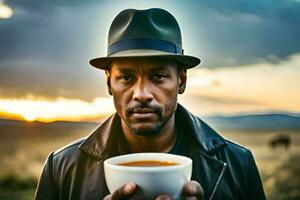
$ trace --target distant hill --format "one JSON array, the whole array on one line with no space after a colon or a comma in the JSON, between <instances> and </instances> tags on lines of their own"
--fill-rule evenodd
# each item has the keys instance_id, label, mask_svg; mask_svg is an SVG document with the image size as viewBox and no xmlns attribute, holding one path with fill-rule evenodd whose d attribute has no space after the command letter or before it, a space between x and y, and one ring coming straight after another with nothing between
<instances>
[{"instance_id":1,"label":"distant hill","mask_svg":"<svg viewBox=\"0 0 300 200\"><path fill-rule=\"evenodd\" d=\"M206 122L211 125L215 128L219 130L234 130L238 131L242 130L257 131L271 131L275 130L277 131L296 130L300 130L300 116L293 116L285 114L260 114L258 115L248 115L227 117L221 116L205 117L201 118Z\"/></svg>"},{"instance_id":2,"label":"distant hill","mask_svg":"<svg viewBox=\"0 0 300 200\"><path fill-rule=\"evenodd\" d=\"M300 131L300 116L294 116L286 114L259 114L257 115L249 115L233 116L229 117L227 116L223 116L201 117L202 121L203 120L215 129L219 130L238 131L285 131L289 130L294 131ZM0 126L16 126L47 127L56 129L88 127L96 128L100 123L86 122L72 122L60 121L48 123L38 122L29 122L13 120L4 119L0 119Z\"/></svg>"},{"instance_id":3,"label":"distant hill","mask_svg":"<svg viewBox=\"0 0 300 200\"><path fill-rule=\"evenodd\" d=\"M50 134L48 133L55 134L74 134L81 131L86 132L86 134L90 133L93 130L99 125L99 123L83 122L75 122L59 121L47 123L34 121L35 122L30 122L14 120L4 119L0 119L0 134L24 133L29 134L37 133L40 134Z\"/></svg>"},{"instance_id":4,"label":"distant hill","mask_svg":"<svg viewBox=\"0 0 300 200\"><path fill-rule=\"evenodd\" d=\"M50 123L45 122L41 122L37 121L30 122L18 120L6 119L1 119L0 117L0 128L1 126L1 125L12 126L20 125L35 126L45 125L50 126L72 126L85 125L89 126L89 125L93 126L98 124L100 123L90 122L78 122L62 121L48 122Z\"/></svg>"}]
</instances>

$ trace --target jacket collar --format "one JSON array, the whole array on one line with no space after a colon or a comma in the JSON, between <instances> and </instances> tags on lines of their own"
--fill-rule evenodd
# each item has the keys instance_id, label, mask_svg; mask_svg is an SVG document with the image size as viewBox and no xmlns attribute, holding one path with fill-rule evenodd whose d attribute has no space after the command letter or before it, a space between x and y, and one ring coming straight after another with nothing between
<instances>
[{"instance_id":1,"label":"jacket collar","mask_svg":"<svg viewBox=\"0 0 300 200\"><path fill-rule=\"evenodd\" d=\"M215 153L219 150L226 146L226 140L223 138L204 122L200 119L192 114L179 104L178 105L175 115L176 121L184 125L184 130L191 133L196 141L200 146L204 153L210 155ZM79 149L93 157L100 161L101 155L109 137L115 131L119 132L121 129L120 122L120 118L116 113L111 116L100 125L79 147Z\"/></svg>"},{"instance_id":2,"label":"jacket collar","mask_svg":"<svg viewBox=\"0 0 300 200\"><path fill-rule=\"evenodd\" d=\"M219 150L225 147L227 144L226 140L222 137L215 131L209 126L199 118L194 115L187 110L182 106L179 103L176 112L176 118L184 125L184 129L188 132L192 133L196 141L200 146L204 153L209 154L207 155L213 154Z\"/></svg>"},{"instance_id":3,"label":"jacket collar","mask_svg":"<svg viewBox=\"0 0 300 200\"><path fill-rule=\"evenodd\" d=\"M117 129L117 127L121 128L120 125L120 120L119 116L115 113L107 119L98 127L94 130L90 136L79 145L79 149L98 160L102 159L101 158L101 154L103 151L105 147L109 137L112 132L113 134L114 129Z\"/></svg>"}]
</instances>

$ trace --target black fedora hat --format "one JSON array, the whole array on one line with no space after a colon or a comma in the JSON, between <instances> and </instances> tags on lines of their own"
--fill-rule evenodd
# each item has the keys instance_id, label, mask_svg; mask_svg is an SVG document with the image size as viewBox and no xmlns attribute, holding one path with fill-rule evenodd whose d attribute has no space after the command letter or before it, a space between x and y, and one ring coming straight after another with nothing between
<instances>
[{"instance_id":1,"label":"black fedora hat","mask_svg":"<svg viewBox=\"0 0 300 200\"><path fill-rule=\"evenodd\" d=\"M119 13L114 19L110 27L108 38L108 43L107 56L91 59L90 64L95 67L101 69L106 69L110 64L114 60L122 58L131 58L144 57L155 58L159 57L168 58L178 61L186 68L191 68L196 66L200 63L200 59L193 56L184 55L184 52L182 48L182 41L180 28L174 16L165 10L158 8L154 8L145 10L126 9Z\"/></svg>"}]
</instances>

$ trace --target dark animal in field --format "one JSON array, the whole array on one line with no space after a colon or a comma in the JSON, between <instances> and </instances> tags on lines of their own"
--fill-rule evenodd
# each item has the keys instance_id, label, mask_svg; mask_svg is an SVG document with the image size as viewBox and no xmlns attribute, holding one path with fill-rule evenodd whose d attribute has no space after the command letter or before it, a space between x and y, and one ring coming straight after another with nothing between
<instances>
[{"instance_id":1,"label":"dark animal in field","mask_svg":"<svg viewBox=\"0 0 300 200\"><path fill-rule=\"evenodd\" d=\"M278 147L285 147L283 148L287 149L289 148L291 144L291 140L289 135L285 134L281 134L274 136L269 142L269 146L273 149L277 148Z\"/></svg>"}]
</instances>

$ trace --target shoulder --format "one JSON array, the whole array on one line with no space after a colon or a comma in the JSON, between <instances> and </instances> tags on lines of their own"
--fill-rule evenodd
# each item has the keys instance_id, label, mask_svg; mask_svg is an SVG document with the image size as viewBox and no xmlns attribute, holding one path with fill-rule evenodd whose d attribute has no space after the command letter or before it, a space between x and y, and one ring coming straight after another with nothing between
<instances>
[{"instance_id":1,"label":"shoulder","mask_svg":"<svg viewBox=\"0 0 300 200\"><path fill-rule=\"evenodd\" d=\"M53 152L53 157L65 156L70 155L74 153L78 150L78 148L82 142L83 143L86 139L88 137L84 137L82 138L81 138L66 145L58 149Z\"/></svg>"},{"instance_id":2,"label":"shoulder","mask_svg":"<svg viewBox=\"0 0 300 200\"><path fill-rule=\"evenodd\" d=\"M226 162L230 166L236 168L234 169L238 168L243 171L247 171L249 170L249 166L255 164L255 161L253 156L251 150L246 147L242 146L242 145L227 139L226 140L227 145L226 146L223 150L221 154L222 160Z\"/></svg>"},{"instance_id":3,"label":"shoulder","mask_svg":"<svg viewBox=\"0 0 300 200\"><path fill-rule=\"evenodd\" d=\"M262 184L257 166L253 155L250 149L229 140L225 140L227 141L227 145L224 149L221 156L221 160L227 164L227 175L231 175L237 187L241 187L241 190L246 190L243 192L254 196L250 199L265 199Z\"/></svg>"},{"instance_id":4,"label":"shoulder","mask_svg":"<svg viewBox=\"0 0 300 200\"><path fill-rule=\"evenodd\" d=\"M79 158L85 155L82 154L82 153L79 148L80 144L81 144L85 141L87 137L83 137L61 148L56 150L52 153L52 157L53 169L61 169L68 166L78 162Z\"/></svg>"},{"instance_id":5,"label":"shoulder","mask_svg":"<svg viewBox=\"0 0 300 200\"><path fill-rule=\"evenodd\" d=\"M242 155L247 155L251 152L250 151L247 147L243 146L240 144L231 140L227 139L225 139L227 144L227 150L230 151L235 152Z\"/></svg>"}]
</instances>

